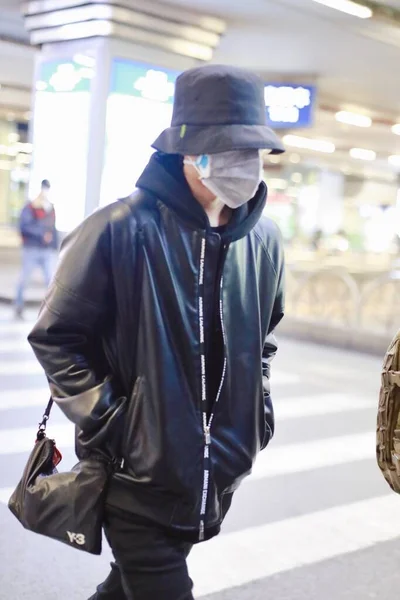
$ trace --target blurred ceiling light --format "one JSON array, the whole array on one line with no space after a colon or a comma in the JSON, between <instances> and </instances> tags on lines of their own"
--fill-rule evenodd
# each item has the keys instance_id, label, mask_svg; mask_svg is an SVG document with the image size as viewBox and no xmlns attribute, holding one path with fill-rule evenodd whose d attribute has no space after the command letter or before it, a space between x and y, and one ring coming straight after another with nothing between
<instances>
[{"instance_id":1,"label":"blurred ceiling light","mask_svg":"<svg viewBox=\"0 0 400 600\"><path fill-rule=\"evenodd\" d=\"M296 172L291 175L291 181L296 184L300 184L303 180L303 176L302 173L298 172Z\"/></svg>"},{"instance_id":2,"label":"blurred ceiling light","mask_svg":"<svg viewBox=\"0 0 400 600\"><path fill-rule=\"evenodd\" d=\"M301 159L301 156L298 154L294 153L290 155L289 159L292 164L296 164L300 163Z\"/></svg>"},{"instance_id":3,"label":"blurred ceiling light","mask_svg":"<svg viewBox=\"0 0 400 600\"><path fill-rule=\"evenodd\" d=\"M373 17L373 11L368 7L353 1L349 0L315 0L313 1L323 5L340 11L345 13L359 18L366 19Z\"/></svg>"},{"instance_id":4,"label":"blurred ceiling light","mask_svg":"<svg viewBox=\"0 0 400 600\"><path fill-rule=\"evenodd\" d=\"M363 149L359 148L352 148L349 152L350 156L355 159L369 161L374 161L376 158L376 152L372 150Z\"/></svg>"},{"instance_id":5,"label":"blurred ceiling light","mask_svg":"<svg viewBox=\"0 0 400 600\"><path fill-rule=\"evenodd\" d=\"M364 115L346 111L340 111L336 113L335 117L337 121L343 123L360 127L371 127L372 123L372 119Z\"/></svg>"},{"instance_id":6,"label":"blurred ceiling light","mask_svg":"<svg viewBox=\"0 0 400 600\"><path fill-rule=\"evenodd\" d=\"M31 111L26 111L23 115L24 119L27 121L31 120L32 116L32 115Z\"/></svg>"},{"instance_id":7,"label":"blurred ceiling light","mask_svg":"<svg viewBox=\"0 0 400 600\"><path fill-rule=\"evenodd\" d=\"M392 132L397 135L400 135L400 123L396 124L392 127Z\"/></svg>"},{"instance_id":8,"label":"blurred ceiling light","mask_svg":"<svg viewBox=\"0 0 400 600\"><path fill-rule=\"evenodd\" d=\"M334 153L336 148L334 144L327 141L311 139L299 136L293 135L286 135L283 139L284 144L294 147L298 148L302 148L313 151L327 153Z\"/></svg>"},{"instance_id":9,"label":"blurred ceiling light","mask_svg":"<svg viewBox=\"0 0 400 600\"><path fill-rule=\"evenodd\" d=\"M389 156L388 161L391 165L396 167L400 167L400 155L391 155L393 156Z\"/></svg>"}]
</instances>

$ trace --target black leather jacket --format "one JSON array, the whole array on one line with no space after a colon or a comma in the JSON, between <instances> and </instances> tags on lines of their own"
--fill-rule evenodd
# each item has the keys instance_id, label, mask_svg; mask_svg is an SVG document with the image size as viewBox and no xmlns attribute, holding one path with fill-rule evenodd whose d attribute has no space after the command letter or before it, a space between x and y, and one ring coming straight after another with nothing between
<instances>
[{"instance_id":1,"label":"black leather jacket","mask_svg":"<svg viewBox=\"0 0 400 600\"><path fill-rule=\"evenodd\" d=\"M155 155L138 184L139 192L91 215L64 243L58 270L29 340L48 377L52 393L62 410L80 428L79 445L87 448L106 447L123 458L123 466L115 475L110 487L109 502L197 538L206 539L216 534L231 500L232 493L251 470L254 459L273 435L274 425L269 386L270 362L277 349L273 331L283 315L283 250L277 226L262 215L267 189L262 183L254 200L238 211L222 235L213 231L201 206L193 198L182 176L178 159ZM204 326L204 318L217 288L223 352L218 401L206 399L208 371L205 350L209 328ZM220 255L219 287L215 288L215 265Z\"/></svg>"}]
</instances>

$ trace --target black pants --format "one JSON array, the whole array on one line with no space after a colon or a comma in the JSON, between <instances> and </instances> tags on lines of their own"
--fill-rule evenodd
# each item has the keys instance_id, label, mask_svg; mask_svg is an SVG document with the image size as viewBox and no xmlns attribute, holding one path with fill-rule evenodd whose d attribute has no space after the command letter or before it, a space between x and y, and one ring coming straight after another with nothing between
<instances>
[{"instance_id":1,"label":"black pants","mask_svg":"<svg viewBox=\"0 0 400 600\"><path fill-rule=\"evenodd\" d=\"M193 600L192 589L192 582L189 577L186 560L192 546L186 542L171 536L165 531L146 519L107 507L105 527L105 533L114 555L116 562L111 564L112 570L104 583L98 586L97 593L89 600Z\"/></svg>"}]
</instances>

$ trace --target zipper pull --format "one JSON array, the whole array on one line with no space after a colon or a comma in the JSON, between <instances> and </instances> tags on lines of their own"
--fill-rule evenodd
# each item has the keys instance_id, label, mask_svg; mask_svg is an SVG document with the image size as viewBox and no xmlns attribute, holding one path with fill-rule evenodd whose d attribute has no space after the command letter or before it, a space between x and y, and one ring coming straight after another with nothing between
<instances>
[{"instance_id":1,"label":"zipper pull","mask_svg":"<svg viewBox=\"0 0 400 600\"><path fill-rule=\"evenodd\" d=\"M208 445L206 446L211 445L211 438L210 427L206 427L205 430L204 434L205 438L205 444Z\"/></svg>"}]
</instances>

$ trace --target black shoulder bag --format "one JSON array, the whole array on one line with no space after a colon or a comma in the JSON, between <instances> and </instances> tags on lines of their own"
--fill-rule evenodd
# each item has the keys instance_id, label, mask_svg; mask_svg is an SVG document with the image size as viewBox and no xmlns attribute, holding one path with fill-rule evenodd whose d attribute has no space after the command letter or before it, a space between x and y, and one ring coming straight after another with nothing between
<instances>
[{"instance_id":1,"label":"black shoulder bag","mask_svg":"<svg viewBox=\"0 0 400 600\"><path fill-rule=\"evenodd\" d=\"M102 531L107 484L116 462L112 461L99 451L80 461L69 472L57 472L57 466L61 460L61 455L56 446L56 441L46 436L46 428L53 402L50 398L38 430L34 447L29 457L21 479L10 499L8 505L11 511L26 529L65 543L71 546L97 555L101 554L102 544Z\"/></svg>"}]
</instances>

